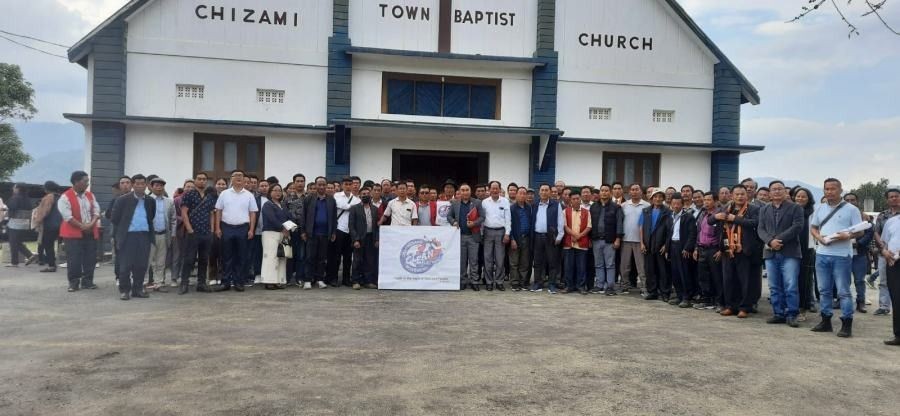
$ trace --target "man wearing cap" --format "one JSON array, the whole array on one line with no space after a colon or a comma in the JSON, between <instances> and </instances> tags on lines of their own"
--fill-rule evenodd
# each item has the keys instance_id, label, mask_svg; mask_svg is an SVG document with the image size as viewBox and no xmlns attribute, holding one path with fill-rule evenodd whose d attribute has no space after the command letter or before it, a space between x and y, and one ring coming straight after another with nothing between
<instances>
[{"instance_id":1,"label":"man wearing cap","mask_svg":"<svg viewBox=\"0 0 900 416\"><path fill-rule=\"evenodd\" d=\"M455 199L456 193L458 188L456 182L451 179L447 179L443 185L443 192L440 198L441 201L451 201Z\"/></svg>"},{"instance_id":2,"label":"man wearing cap","mask_svg":"<svg viewBox=\"0 0 900 416\"><path fill-rule=\"evenodd\" d=\"M151 192L150 196L154 202L155 212L151 232L153 243L150 250L149 261L154 276L156 280L149 289L165 292L165 284L166 256L174 236L175 210L173 200L165 196L165 189L166 181L158 177L151 180L150 185ZM176 271L170 271L173 281L176 275Z\"/></svg>"},{"instance_id":3,"label":"man wearing cap","mask_svg":"<svg viewBox=\"0 0 900 416\"><path fill-rule=\"evenodd\" d=\"M664 204L666 193L655 189L650 196L651 206L643 209L642 214L638 221L641 247L641 251L645 256L646 289L645 300L655 300L660 299L667 303L671 294L672 284L666 258L673 221L671 212Z\"/></svg>"}]
</instances>

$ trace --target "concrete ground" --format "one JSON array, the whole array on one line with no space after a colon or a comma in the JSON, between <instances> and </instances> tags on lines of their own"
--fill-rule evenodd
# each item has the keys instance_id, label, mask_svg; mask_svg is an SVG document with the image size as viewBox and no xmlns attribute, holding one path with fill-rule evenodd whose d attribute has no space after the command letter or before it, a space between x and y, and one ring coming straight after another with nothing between
<instances>
[{"instance_id":1,"label":"concrete ground","mask_svg":"<svg viewBox=\"0 0 900 416\"><path fill-rule=\"evenodd\" d=\"M265 291L257 287L242 293L152 294L150 299L118 300L110 266L100 268L96 280L101 289L67 294L64 269L55 274L40 274L35 267L0 270L0 415L289 415L524 414L811 415L895 415L900 404L900 349L881 344L890 333L890 318L859 315L851 340L809 332L813 319L799 329L764 324L769 308L747 320L721 317L709 311L682 310L657 302L642 301L635 295L614 297L498 292L445 293L357 291L346 289Z\"/></svg>"}]
</instances>

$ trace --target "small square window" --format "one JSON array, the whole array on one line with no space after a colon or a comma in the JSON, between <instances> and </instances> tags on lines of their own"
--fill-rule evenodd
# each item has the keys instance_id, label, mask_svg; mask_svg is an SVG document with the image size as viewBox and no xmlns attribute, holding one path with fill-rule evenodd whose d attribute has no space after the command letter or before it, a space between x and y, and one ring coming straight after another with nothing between
<instances>
[{"instance_id":1,"label":"small square window","mask_svg":"<svg viewBox=\"0 0 900 416\"><path fill-rule=\"evenodd\" d=\"M176 84L176 94L177 98L188 99L204 99L204 86L202 85Z\"/></svg>"},{"instance_id":2,"label":"small square window","mask_svg":"<svg viewBox=\"0 0 900 416\"><path fill-rule=\"evenodd\" d=\"M589 120L611 120L611 108L593 107L589 107Z\"/></svg>"},{"instance_id":3,"label":"small square window","mask_svg":"<svg viewBox=\"0 0 900 416\"><path fill-rule=\"evenodd\" d=\"M284 102L285 90L257 89L257 99L259 103L272 103L283 104Z\"/></svg>"},{"instance_id":4,"label":"small square window","mask_svg":"<svg viewBox=\"0 0 900 416\"><path fill-rule=\"evenodd\" d=\"M657 123L671 123L674 121L674 117L675 111L669 110L653 110L653 121Z\"/></svg>"}]
</instances>

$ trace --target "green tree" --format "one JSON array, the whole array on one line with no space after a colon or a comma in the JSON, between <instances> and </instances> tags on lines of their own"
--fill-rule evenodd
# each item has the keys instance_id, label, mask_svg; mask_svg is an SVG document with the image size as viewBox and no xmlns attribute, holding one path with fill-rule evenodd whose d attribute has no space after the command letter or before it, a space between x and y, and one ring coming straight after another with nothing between
<instances>
[{"instance_id":1,"label":"green tree","mask_svg":"<svg viewBox=\"0 0 900 416\"><path fill-rule=\"evenodd\" d=\"M25 80L19 66L11 64L0 63L0 181L8 180L12 173L22 166L31 161L31 157L24 151L21 141L9 120L30 120L37 111L33 103L34 91L30 83Z\"/></svg>"},{"instance_id":2,"label":"green tree","mask_svg":"<svg viewBox=\"0 0 900 416\"><path fill-rule=\"evenodd\" d=\"M890 180L886 178L882 178L877 182L867 182L856 188L849 191L857 195L861 203L867 199L871 199L874 200L874 212L880 212L887 209L887 202L884 195L888 188Z\"/></svg>"}]
</instances>

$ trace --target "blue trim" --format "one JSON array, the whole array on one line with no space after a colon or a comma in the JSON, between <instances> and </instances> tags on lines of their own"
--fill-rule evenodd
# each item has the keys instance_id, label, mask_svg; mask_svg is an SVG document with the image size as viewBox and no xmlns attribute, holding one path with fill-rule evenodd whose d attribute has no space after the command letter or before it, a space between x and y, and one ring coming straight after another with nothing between
<instances>
[{"instance_id":1,"label":"blue trim","mask_svg":"<svg viewBox=\"0 0 900 416\"><path fill-rule=\"evenodd\" d=\"M542 66L546 63L536 58L486 55L461 54L406 50L365 47L352 46L346 49L346 54L366 54L390 56L409 57L439 59L467 60L491 62L504 62L530 64L536 66Z\"/></svg>"},{"instance_id":2,"label":"blue trim","mask_svg":"<svg viewBox=\"0 0 900 416\"><path fill-rule=\"evenodd\" d=\"M328 41L328 81L327 104L327 118L329 125L335 125L335 133L326 135L326 177L331 178L337 178L349 174L350 164L350 139L349 130L335 124L334 119L345 119L351 117L352 65L352 56L346 53L351 47L348 25L349 13L349 0L333 0L333 34ZM338 151L342 154L334 154Z\"/></svg>"},{"instance_id":3,"label":"blue trim","mask_svg":"<svg viewBox=\"0 0 900 416\"><path fill-rule=\"evenodd\" d=\"M558 139L557 135L549 136L547 145L543 159L540 159L541 147L540 136L533 136L531 142L529 149L529 183L532 188L537 189L541 183L553 184L555 180L556 170L556 154Z\"/></svg>"},{"instance_id":4,"label":"blue trim","mask_svg":"<svg viewBox=\"0 0 900 416\"><path fill-rule=\"evenodd\" d=\"M665 141L644 141L609 139L576 138L568 137L561 137L558 141L568 143L586 143L628 146L682 148L687 149L714 151L736 151L742 153L756 152L765 150L765 146L737 145L725 145L697 143L692 143Z\"/></svg>"},{"instance_id":5,"label":"blue trim","mask_svg":"<svg viewBox=\"0 0 900 416\"><path fill-rule=\"evenodd\" d=\"M551 135L544 153L544 160L539 160L540 150L540 138L533 138L530 153L530 183L534 187L543 182L553 183L556 175L556 144L558 137L563 134L557 129L558 89L558 53L554 50L555 40L555 22L556 0L539 0L538 4L536 49L534 58L544 64L533 68L531 124L532 128L555 130Z\"/></svg>"},{"instance_id":6,"label":"blue trim","mask_svg":"<svg viewBox=\"0 0 900 416\"><path fill-rule=\"evenodd\" d=\"M113 117L105 117L97 115L85 114L76 114L66 113L62 115L67 119L78 122L86 121L101 122L113 122L125 124L144 123L164 123L187 124L195 124L219 126L241 127L264 128L282 129L305 130L315 130L325 132L331 132L333 128L325 126L275 123L263 122L224 120L194 119L137 116Z\"/></svg>"},{"instance_id":7,"label":"blue trim","mask_svg":"<svg viewBox=\"0 0 900 416\"><path fill-rule=\"evenodd\" d=\"M540 135L560 135L562 132L556 129L540 129L525 127L516 127L483 125L421 122L364 119L338 119L334 120L337 125L344 125L350 127L402 128L442 130L504 134L523 135L531 136Z\"/></svg>"},{"instance_id":8,"label":"blue trim","mask_svg":"<svg viewBox=\"0 0 900 416\"><path fill-rule=\"evenodd\" d=\"M711 190L715 191L724 186L730 186L739 183L739 169L740 153L732 151L714 151L711 156Z\"/></svg>"}]
</instances>

